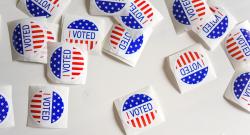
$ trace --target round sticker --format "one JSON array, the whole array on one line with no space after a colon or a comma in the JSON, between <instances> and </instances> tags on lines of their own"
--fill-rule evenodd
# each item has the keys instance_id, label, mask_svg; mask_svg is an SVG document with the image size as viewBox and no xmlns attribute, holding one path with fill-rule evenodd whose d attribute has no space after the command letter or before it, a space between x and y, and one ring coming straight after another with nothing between
<instances>
[{"instance_id":1,"label":"round sticker","mask_svg":"<svg viewBox=\"0 0 250 135\"><path fill-rule=\"evenodd\" d=\"M244 73L240 75L236 78L234 82L233 89L234 96L238 102L242 105L247 106L247 107L250 106L250 82L249 84L250 76L250 72L245 72L247 73Z\"/></svg>"},{"instance_id":2,"label":"round sticker","mask_svg":"<svg viewBox=\"0 0 250 135\"><path fill-rule=\"evenodd\" d=\"M153 123L157 116L157 111L156 106L153 102L152 103L153 99L147 95L143 94L134 94L127 99L123 105L122 112L122 116L124 121L130 126L134 128L140 128L147 127Z\"/></svg>"},{"instance_id":3,"label":"round sticker","mask_svg":"<svg viewBox=\"0 0 250 135\"><path fill-rule=\"evenodd\" d=\"M205 60L203 55L195 51L187 51L180 55L176 62L176 71L178 75L178 76L181 80L183 82L190 85L197 84L203 81L207 75L208 73L208 64Z\"/></svg>"},{"instance_id":4,"label":"round sticker","mask_svg":"<svg viewBox=\"0 0 250 135\"><path fill-rule=\"evenodd\" d=\"M64 47L60 47L55 50L52 54L51 58L50 59L50 69L53 75L57 78L63 81L71 81L76 80L81 76L84 74L84 70L86 70L86 57L81 50L75 47L71 46L68 46Z\"/></svg>"},{"instance_id":5,"label":"round sticker","mask_svg":"<svg viewBox=\"0 0 250 135\"><path fill-rule=\"evenodd\" d=\"M30 55L35 54L46 45L46 31L41 24L32 21L29 23L23 24L19 24L15 27L12 38L13 46L16 51L17 52L21 55Z\"/></svg>"},{"instance_id":6,"label":"round sticker","mask_svg":"<svg viewBox=\"0 0 250 135\"><path fill-rule=\"evenodd\" d=\"M223 9L216 7L210 7L210 9L213 13L214 15L214 19L206 20L198 25L197 28L198 31L202 31L202 35L203 34L208 38L212 39L216 39L224 35L228 28L228 24L229 22L228 17Z\"/></svg>"},{"instance_id":7,"label":"round sticker","mask_svg":"<svg viewBox=\"0 0 250 135\"><path fill-rule=\"evenodd\" d=\"M115 25L112 30L111 33L110 40L110 44L114 50L119 50L125 53L126 54L132 54L137 52L141 47L143 43L143 35L139 36L137 39L133 40L130 34L124 28L119 25Z\"/></svg>"},{"instance_id":8,"label":"round sticker","mask_svg":"<svg viewBox=\"0 0 250 135\"><path fill-rule=\"evenodd\" d=\"M30 104L30 113L32 118L38 123L47 124L51 124L57 122L61 117L64 111L64 105L63 100L59 94L53 91L54 92L48 92L40 91L36 93L35 93L31 99Z\"/></svg>"},{"instance_id":9,"label":"round sticker","mask_svg":"<svg viewBox=\"0 0 250 135\"><path fill-rule=\"evenodd\" d=\"M229 34L227 38L225 43L226 49L228 53L234 60L239 61L244 61L249 60L250 52L250 31L244 28L240 28L236 30L235 30Z\"/></svg>"},{"instance_id":10,"label":"round sticker","mask_svg":"<svg viewBox=\"0 0 250 135\"><path fill-rule=\"evenodd\" d=\"M80 19L82 20L78 20L71 23L70 24L67 28L66 32L67 34L66 38L66 42L70 43L79 44L86 46L86 49L87 47L89 51L90 50L94 49L98 42L98 32L99 32L98 28L96 24L88 20Z\"/></svg>"},{"instance_id":11,"label":"round sticker","mask_svg":"<svg viewBox=\"0 0 250 135\"><path fill-rule=\"evenodd\" d=\"M26 0L26 6L31 15L35 17L46 16L47 18L51 17L54 11L60 7L59 1L61 0Z\"/></svg>"},{"instance_id":12,"label":"round sticker","mask_svg":"<svg viewBox=\"0 0 250 135\"><path fill-rule=\"evenodd\" d=\"M132 29L140 29L144 28L145 25L153 21L154 14L153 9L153 7L145 0L134 0L131 4L129 14L128 16L121 16L121 19L124 24L128 27Z\"/></svg>"},{"instance_id":13,"label":"round sticker","mask_svg":"<svg viewBox=\"0 0 250 135\"><path fill-rule=\"evenodd\" d=\"M106 13L111 14L121 11L125 6L126 5L126 1L124 0L95 0L95 2L98 8L102 11Z\"/></svg>"},{"instance_id":14,"label":"round sticker","mask_svg":"<svg viewBox=\"0 0 250 135\"><path fill-rule=\"evenodd\" d=\"M8 114L9 110L9 106L7 101L0 93L0 124L5 120Z\"/></svg>"},{"instance_id":15,"label":"round sticker","mask_svg":"<svg viewBox=\"0 0 250 135\"><path fill-rule=\"evenodd\" d=\"M173 7L173 14L176 20L180 23L186 25L191 25L192 22L198 21L203 19L206 14L206 9L207 11L205 4L203 0L174 0Z\"/></svg>"}]
</instances>

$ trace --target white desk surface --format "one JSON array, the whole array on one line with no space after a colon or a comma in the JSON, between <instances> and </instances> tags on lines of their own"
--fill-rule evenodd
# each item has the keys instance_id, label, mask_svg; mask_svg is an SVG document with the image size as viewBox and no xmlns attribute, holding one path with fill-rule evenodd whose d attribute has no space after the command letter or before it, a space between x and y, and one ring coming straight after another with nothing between
<instances>
[{"instance_id":1,"label":"white desk surface","mask_svg":"<svg viewBox=\"0 0 250 135\"><path fill-rule=\"evenodd\" d=\"M171 54L190 46L196 42L189 35L185 34L177 36L175 32L167 9L165 0L156 0L152 2L155 6L163 15L164 19L153 33L145 49L137 66L133 68L118 62L105 55L99 56L90 56L87 84L83 86L70 86L69 113L68 129L36 129L26 127L27 115L28 93L28 86L32 84L49 84L45 78L44 65L18 62L12 61L9 37L6 22L26 17L26 15L16 8L16 0L0 0L0 13L3 19L2 24L0 48L0 84L13 84L13 97L16 127L8 129L0 129L0 135L100 135L122 135L123 133L118 126L113 114L113 100L130 92L136 89L151 85L155 88L161 102L162 107L165 113L166 119L165 123L142 134L145 135L241 135L245 135L249 134L250 120L249 114L237 109L226 101L223 97L224 92L234 71L223 50L219 48L209 54L216 70L218 79L189 93L182 95L171 85L170 81L165 72L165 64L164 59ZM245 0L236 1L234 0L221 0L220 2L240 21L250 18L250 0ZM86 8L85 0L73 0L65 13L75 14L84 16L88 14ZM108 24L107 28L113 25L109 18L105 18Z\"/></svg>"}]
</instances>

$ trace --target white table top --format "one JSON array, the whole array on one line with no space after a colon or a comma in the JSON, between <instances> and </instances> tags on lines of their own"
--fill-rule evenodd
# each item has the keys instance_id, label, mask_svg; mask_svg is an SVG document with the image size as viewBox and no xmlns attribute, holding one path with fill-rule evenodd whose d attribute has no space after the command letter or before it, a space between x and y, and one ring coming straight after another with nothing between
<instances>
[{"instance_id":1,"label":"white table top","mask_svg":"<svg viewBox=\"0 0 250 135\"><path fill-rule=\"evenodd\" d=\"M250 127L249 122L250 118L248 114L239 110L227 102L223 97L224 92L234 71L224 52L220 47L209 54L216 70L218 76L217 80L196 89L189 93L182 95L172 86L165 72L165 64L164 59L171 54L190 46L196 42L188 34L176 35L170 18L166 6L165 0L157 0L152 2L155 6L163 15L164 19L155 30L148 43L137 66L132 68L105 55L99 56L90 56L87 84L83 86L70 86L69 113L68 129L35 129L26 127L28 102L28 86L32 84L49 84L46 79L44 65L27 63L12 61L9 37L6 22L27 17L26 15L16 8L16 0L0 0L0 13L3 19L2 24L0 48L0 84L13 84L13 97L16 127L8 129L0 129L0 135L16 135L20 134L24 135L70 135L68 134L77 135L120 135L124 134L118 126L114 117L113 108L113 100L130 92L138 88L142 88L149 85L153 85L158 95L166 117L165 123L142 134L145 135L182 135L186 134L191 135L245 135ZM220 2L240 21L250 18L250 0L245 0L236 1L234 0L221 0ZM73 0L65 13L81 15L87 15L85 0ZM104 18L111 27L112 23L110 19Z\"/></svg>"}]
</instances>

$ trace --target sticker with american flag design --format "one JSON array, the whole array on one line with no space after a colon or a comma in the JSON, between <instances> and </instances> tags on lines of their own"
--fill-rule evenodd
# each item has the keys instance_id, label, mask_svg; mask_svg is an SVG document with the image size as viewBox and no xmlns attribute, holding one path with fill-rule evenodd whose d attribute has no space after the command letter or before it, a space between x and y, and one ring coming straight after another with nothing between
<instances>
[{"instance_id":1,"label":"sticker with american flag design","mask_svg":"<svg viewBox=\"0 0 250 135\"><path fill-rule=\"evenodd\" d=\"M134 41L132 38L129 32L120 25L115 24L113 27L112 31L111 29L110 41L109 39L110 44L114 50L116 50L123 51L124 53L129 55L137 52L142 47L143 43L144 36L142 35L136 39Z\"/></svg>"},{"instance_id":2,"label":"sticker with american flag design","mask_svg":"<svg viewBox=\"0 0 250 135\"><path fill-rule=\"evenodd\" d=\"M250 72L244 72L246 73L242 73L237 76L233 83L233 93L234 97L239 104L245 108L245 109L250 110Z\"/></svg>"},{"instance_id":3,"label":"sticker with american flag design","mask_svg":"<svg viewBox=\"0 0 250 135\"><path fill-rule=\"evenodd\" d=\"M160 107L159 101L154 91L153 87L148 87L141 89L127 95L116 100L115 99L115 104L120 117L122 123L125 130L126 134L133 134L142 132L145 129L153 127L158 125L165 121L165 119L162 111Z\"/></svg>"},{"instance_id":4,"label":"sticker with american flag design","mask_svg":"<svg viewBox=\"0 0 250 135\"><path fill-rule=\"evenodd\" d=\"M9 112L9 105L7 100L5 96L4 98L4 96L0 94L0 126L2 122L3 123L5 119L6 119Z\"/></svg>"},{"instance_id":5,"label":"sticker with american flag design","mask_svg":"<svg viewBox=\"0 0 250 135\"><path fill-rule=\"evenodd\" d=\"M117 16L116 19L119 23L127 29L128 29L131 34L133 38L135 38L141 35L146 28L149 27L151 28L161 21L163 17L162 16L153 6L149 1L150 0L133 0L130 2L130 6L129 15L125 16Z\"/></svg>"},{"instance_id":6,"label":"sticker with american flag design","mask_svg":"<svg viewBox=\"0 0 250 135\"><path fill-rule=\"evenodd\" d=\"M170 56L169 57L169 62L170 68L174 76L180 91L182 93L186 92L203 84L205 84L217 78L215 71L210 60L206 51L202 45L198 44L183 50L177 53Z\"/></svg>"},{"instance_id":7,"label":"sticker with american flag design","mask_svg":"<svg viewBox=\"0 0 250 135\"><path fill-rule=\"evenodd\" d=\"M194 24L205 18L207 16L212 16L212 14L207 4L204 0L174 0L173 5L172 12L175 19L180 23L187 26Z\"/></svg>"},{"instance_id":8,"label":"sticker with american flag design","mask_svg":"<svg viewBox=\"0 0 250 135\"><path fill-rule=\"evenodd\" d=\"M244 27L245 24L248 25L250 24L247 22L242 24L241 24L234 28L231 32L226 38L225 42L224 43L225 49L229 57L235 61L240 62L248 61L250 57L250 27Z\"/></svg>"},{"instance_id":9,"label":"sticker with american flag design","mask_svg":"<svg viewBox=\"0 0 250 135\"><path fill-rule=\"evenodd\" d=\"M15 125L14 116L13 108L12 97L12 86L8 85L1 85L0 88L0 128L6 128L13 127Z\"/></svg>"},{"instance_id":10,"label":"sticker with american flag design","mask_svg":"<svg viewBox=\"0 0 250 135\"><path fill-rule=\"evenodd\" d=\"M49 47L48 45L49 51L49 62L48 66L49 72L48 70L48 75L51 80L52 81L56 83L73 84L84 84L86 79L87 73L87 54L82 51L82 50L75 46L65 44L57 43L49 43Z\"/></svg>"},{"instance_id":11,"label":"sticker with american flag design","mask_svg":"<svg viewBox=\"0 0 250 135\"><path fill-rule=\"evenodd\" d=\"M125 8L126 4L128 4L128 1L126 0L94 0L98 8L103 12L107 14L109 14L113 15L118 12L119 12Z\"/></svg>"},{"instance_id":12,"label":"sticker with american flag design","mask_svg":"<svg viewBox=\"0 0 250 135\"><path fill-rule=\"evenodd\" d=\"M211 6L210 9L213 13L214 14L214 18L212 19L208 18L206 19L202 19L204 20L200 22L195 26L197 26L196 28L199 33L206 36L206 38L212 39L216 39L221 37L226 34L227 29L228 31L229 23L229 19L225 11L221 8L213 6Z\"/></svg>"},{"instance_id":13,"label":"sticker with american flag design","mask_svg":"<svg viewBox=\"0 0 250 135\"><path fill-rule=\"evenodd\" d=\"M122 109L122 114L127 121L127 124L134 128L141 128L146 127L152 124L157 116L157 110L153 104L152 103L152 98L145 94L135 94L131 96L125 101L125 102Z\"/></svg>"},{"instance_id":14,"label":"sticker with american flag design","mask_svg":"<svg viewBox=\"0 0 250 135\"><path fill-rule=\"evenodd\" d=\"M10 32L13 51L17 56L17 60L29 61L33 62L46 63L46 58L44 58L41 54L42 50L47 47L47 30L45 22L45 18L30 18L32 19L27 19L16 21L14 22L13 29L11 27L11 34ZM37 20L40 19L40 21Z\"/></svg>"},{"instance_id":15,"label":"sticker with american flag design","mask_svg":"<svg viewBox=\"0 0 250 135\"><path fill-rule=\"evenodd\" d=\"M199 83L204 80L205 77L207 76L209 68L208 65L204 59L204 55L196 51L187 51L183 53L182 53L176 62L176 68L178 75L182 78L180 78L184 83L192 85L195 84Z\"/></svg>"},{"instance_id":16,"label":"sticker with american flag design","mask_svg":"<svg viewBox=\"0 0 250 135\"><path fill-rule=\"evenodd\" d=\"M20 0L18 4L18 6L22 11L27 12L27 14L33 17L45 17L49 19L53 19L60 16L65 8L67 7L70 2L70 0ZM24 10L25 9L27 10Z\"/></svg>"},{"instance_id":17,"label":"sticker with american flag design","mask_svg":"<svg viewBox=\"0 0 250 135\"><path fill-rule=\"evenodd\" d=\"M133 38L128 30L126 30L123 26L116 24L114 24L111 30L108 43L104 48L104 52L105 52L121 60L129 65L134 66L135 66L145 46L151 31L149 30L140 36L136 38Z\"/></svg>"},{"instance_id":18,"label":"sticker with american flag design","mask_svg":"<svg viewBox=\"0 0 250 135\"><path fill-rule=\"evenodd\" d=\"M63 24L64 26L62 34L62 40L67 43L69 43L68 45L74 44L79 46L84 49L90 51L94 50L100 41L100 31L97 25L97 24L92 21L85 19L77 19L75 20L70 18L64 17L64 22Z\"/></svg>"},{"instance_id":19,"label":"sticker with american flag design","mask_svg":"<svg viewBox=\"0 0 250 135\"><path fill-rule=\"evenodd\" d=\"M30 113L35 122L40 123L47 123L52 124L58 121L61 117L63 113L64 109L64 104L62 99L60 95L56 92L45 92L41 90L40 92L35 93L31 99L29 107L30 107Z\"/></svg>"},{"instance_id":20,"label":"sticker with american flag design","mask_svg":"<svg viewBox=\"0 0 250 135\"><path fill-rule=\"evenodd\" d=\"M29 126L38 127L59 128L64 128L67 124L68 94L68 89L67 87L55 86L30 86L29 97L29 115L28 124Z\"/></svg>"}]
</instances>

